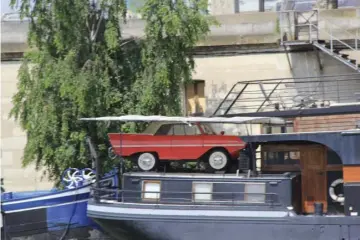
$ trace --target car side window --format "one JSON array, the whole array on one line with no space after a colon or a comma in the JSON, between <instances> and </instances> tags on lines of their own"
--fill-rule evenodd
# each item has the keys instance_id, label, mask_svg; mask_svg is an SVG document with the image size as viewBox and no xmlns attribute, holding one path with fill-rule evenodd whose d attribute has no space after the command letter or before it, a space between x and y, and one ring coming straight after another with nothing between
<instances>
[{"instance_id":1,"label":"car side window","mask_svg":"<svg viewBox=\"0 0 360 240\"><path fill-rule=\"evenodd\" d=\"M185 128L184 126L186 125L182 124L174 124L172 128L173 135L185 135Z\"/></svg>"},{"instance_id":2,"label":"car side window","mask_svg":"<svg viewBox=\"0 0 360 240\"><path fill-rule=\"evenodd\" d=\"M168 124L165 124L161 126L160 127L154 135L172 135L172 125Z\"/></svg>"},{"instance_id":3,"label":"car side window","mask_svg":"<svg viewBox=\"0 0 360 240\"><path fill-rule=\"evenodd\" d=\"M186 135L200 135L200 131L197 125L193 125L189 126L190 125L185 125L185 131Z\"/></svg>"}]
</instances>

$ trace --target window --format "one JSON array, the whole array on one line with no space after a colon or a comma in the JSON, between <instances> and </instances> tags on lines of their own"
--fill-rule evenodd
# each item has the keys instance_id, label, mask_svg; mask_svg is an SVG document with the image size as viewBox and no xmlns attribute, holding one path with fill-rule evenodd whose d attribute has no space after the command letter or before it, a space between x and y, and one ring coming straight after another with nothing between
<instances>
[{"instance_id":1,"label":"window","mask_svg":"<svg viewBox=\"0 0 360 240\"><path fill-rule=\"evenodd\" d=\"M257 203L265 203L265 199L266 187L265 183L245 183L245 201Z\"/></svg>"},{"instance_id":2,"label":"window","mask_svg":"<svg viewBox=\"0 0 360 240\"><path fill-rule=\"evenodd\" d=\"M172 135L172 125L168 124L164 124L166 125L163 125L159 128L155 134L156 135Z\"/></svg>"},{"instance_id":3,"label":"window","mask_svg":"<svg viewBox=\"0 0 360 240\"><path fill-rule=\"evenodd\" d=\"M159 200L160 198L161 183L160 181L156 181L145 180L142 184L142 198L148 200Z\"/></svg>"},{"instance_id":4,"label":"window","mask_svg":"<svg viewBox=\"0 0 360 240\"><path fill-rule=\"evenodd\" d=\"M275 125L263 124L263 133L266 134L275 134L286 133L290 133L294 132L293 123L288 123L285 125Z\"/></svg>"},{"instance_id":5,"label":"window","mask_svg":"<svg viewBox=\"0 0 360 240\"><path fill-rule=\"evenodd\" d=\"M200 182L194 182L193 185L193 201L197 202L206 201L211 201L212 199L213 184L212 183Z\"/></svg>"},{"instance_id":6,"label":"window","mask_svg":"<svg viewBox=\"0 0 360 240\"><path fill-rule=\"evenodd\" d=\"M235 11L236 13L247 12L259 12L260 8L259 1L249 0L235 0Z\"/></svg>"},{"instance_id":7,"label":"window","mask_svg":"<svg viewBox=\"0 0 360 240\"><path fill-rule=\"evenodd\" d=\"M189 126L190 125L185 125L185 131L186 135L200 135L200 133L199 129L197 125L193 125Z\"/></svg>"},{"instance_id":8,"label":"window","mask_svg":"<svg viewBox=\"0 0 360 240\"><path fill-rule=\"evenodd\" d=\"M357 0L339 0L338 2L338 6L339 8L346 7L360 7L360 2Z\"/></svg>"},{"instance_id":9,"label":"window","mask_svg":"<svg viewBox=\"0 0 360 240\"><path fill-rule=\"evenodd\" d=\"M264 11L269 11L273 12L280 11L281 9L281 1L277 0L265 0L264 3Z\"/></svg>"},{"instance_id":10,"label":"window","mask_svg":"<svg viewBox=\"0 0 360 240\"><path fill-rule=\"evenodd\" d=\"M300 152L298 151L276 151L278 152L272 151L264 151L263 154L264 165L288 165L299 164L300 158Z\"/></svg>"},{"instance_id":11,"label":"window","mask_svg":"<svg viewBox=\"0 0 360 240\"><path fill-rule=\"evenodd\" d=\"M172 128L173 135L185 135L185 124L174 124Z\"/></svg>"},{"instance_id":12,"label":"window","mask_svg":"<svg viewBox=\"0 0 360 240\"><path fill-rule=\"evenodd\" d=\"M208 124L201 124L203 130L205 134L214 135L215 133L211 126Z\"/></svg>"}]
</instances>

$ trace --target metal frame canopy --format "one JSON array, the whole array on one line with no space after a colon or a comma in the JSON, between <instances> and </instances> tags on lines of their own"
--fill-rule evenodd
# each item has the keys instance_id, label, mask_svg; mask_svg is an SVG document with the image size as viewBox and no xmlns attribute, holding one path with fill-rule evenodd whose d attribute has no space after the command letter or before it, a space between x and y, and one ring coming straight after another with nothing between
<instances>
[{"instance_id":1,"label":"metal frame canopy","mask_svg":"<svg viewBox=\"0 0 360 240\"><path fill-rule=\"evenodd\" d=\"M87 121L109 121L132 122L172 122L195 123L231 123L235 124L246 123L254 123L259 124L263 123L278 124L283 124L287 121L281 118L271 117L189 117L169 116L153 115L149 116L141 115L124 115L122 116L108 116L102 117L84 118L80 118L80 120Z\"/></svg>"}]
</instances>

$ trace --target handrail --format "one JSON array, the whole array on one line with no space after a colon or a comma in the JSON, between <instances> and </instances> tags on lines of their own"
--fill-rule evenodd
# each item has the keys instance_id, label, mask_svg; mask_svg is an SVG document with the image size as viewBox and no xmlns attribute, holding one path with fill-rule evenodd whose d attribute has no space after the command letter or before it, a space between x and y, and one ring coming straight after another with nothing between
<instances>
[{"instance_id":1,"label":"handrail","mask_svg":"<svg viewBox=\"0 0 360 240\"><path fill-rule=\"evenodd\" d=\"M234 90L235 88L239 83L240 85L240 82L237 82L237 83L233 85L233 86L222 101L221 102L214 112L213 115L215 115L218 111L219 109L220 111L221 107L225 102L228 97L232 92L233 88Z\"/></svg>"},{"instance_id":2,"label":"handrail","mask_svg":"<svg viewBox=\"0 0 360 240\"><path fill-rule=\"evenodd\" d=\"M354 34L350 32L346 29L344 29L340 26L331 21L327 20L326 24L330 24L337 27L338 28L343 31L349 34L350 35L354 35ZM359 37L356 33L354 37L354 38L360 40L360 35ZM358 34L359 30L359 29L357 29L356 31Z\"/></svg>"},{"instance_id":3,"label":"handrail","mask_svg":"<svg viewBox=\"0 0 360 240\"><path fill-rule=\"evenodd\" d=\"M258 193L236 192L195 192L173 191L147 191L129 190L117 189L97 188L93 187L92 190L95 201L104 200L115 200L120 203L128 202L139 202L140 199L142 204L161 204L169 204L180 203L185 205L190 203L193 204L213 204L215 205L219 203L231 203L231 205L258 204L267 205L265 204L276 205L281 204L279 198L278 194L274 193ZM168 195L191 194L191 198L187 198L182 196L176 197L161 197L154 199L148 199L143 197L143 193L151 194L151 193L164 195L166 194ZM200 200L194 201L194 196L199 195L208 195L210 194L213 196L221 196L228 195L232 198L227 198L211 200ZM244 200L246 195L255 196L264 196L263 201L239 200L234 198L239 195L244 197ZM125 193L132 194L136 193L140 196L124 196ZM116 196L111 196L113 194Z\"/></svg>"},{"instance_id":4,"label":"handrail","mask_svg":"<svg viewBox=\"0 0 360 240\"><path fill-rule=\"evenodd\" d=\"M333 39L334 39L339 42L343 44L349 48L354 51L358 51L357 50L353 48L349 45L341 40L335 37L330 33L326 32L328 31L322 30L331 37L331 41L330 39L331 43ZM320 29L316 26L312 24L309 24L309 25L314 27L318 30Z\"/></svg>"},{"instance_id":5,"label":"handrail","mask_svg":"<svg viewBox=\"0 0 360 240\"><path fill-rule=\"evenodd\" d=\"M305 26L309 26L309 40L312 41L311 32L311 28L314 27L317 31L319 34L319 31L325 32L330 38L331 46L333 46L332 42L334 41L334 40L339 42L351 50L356 51L358 51L358 41L360 40L359 31L357 28L355 35L347 30L342 28L336 24L332 22L329 22L329 24L335 26L351 36L354 37L355 45L355 49L343 41L336 37L332 34L332 28L330 28L330 34L327 30L321 29L314 24L308 23L310 24L300 24L290 23L286 25L288 26L280 26L281 40L282 44L284 42L283 37L284 28L285 29L289 29L289 30L293 27ZM282 17L289 18L289 14L292 13L298 12L299 11L291 10L280 11L280 16ZM317 12L317 10L311 10L307 11L304 11L309 13L313 12ZM308 22L309 19L304 19ZM333 48L330 49L333 50ZM312 17L311 15L310 18Z\"/></svg>"},{"instance_id":6,"label":"handrail","mask_svg":"<svg viewBox=\"0 0 360 240\"><path fill-rule=\"evenodd\" d=\"M319 79L319 78L323 79L330 78L344 77L353 76L357 78L352 79L348 79L348 78L342 81L353 80L357 80L360 78L360 74L356 73L353 74L346 74L332 75L328 75L309 77L305 76L303 77L294 77L288 78L290 77L285 78L281 78L263 79L261 81L261 79L245 81L240 81L234 84L247 84L245 83L256 84L260 81L264 83L272 81L292 80L303 79ZM339 81L337 80L326 80L329 81ZM312 81L315 82L323 82L318 80L319 81ZM302 82L304 83L310 81L304 81ZM297 81L297 83L303 83L301 82L299 82ZM282 82L285 83L287 82Z\"/></svg>"},{"instance_id":7,"label":"handrail","mask_svg":"<svg viewBox=\"0 0 360 240\"><path fill-rule=\"evenodd\" d=\"M298 109L298 105L304 101L305 108L310 108L311 106L324 107L329 107L334 102L350 103L356 101L354 97L356 90L353 84L359 87L360 74L347 74L345 75L337 75L325 78L319 77L286 78L246 81L240 83L249 85L248 87L238 99L231 98L226 100L233 101L234 103L230 111L232 112L244 111L251 112L255 112L259 111L259 107L266 101L266 97L264 97L263 91L258 85L260 81L267 93L274 91L268 98L277 103L285 104L286 108L282 106L284 110ZM217 114L224 111L228 108L228 104L219 107L216 113ZM265 109L269 111L268 107L275 104L266 104L262 106L261 111ZM294 99L294 95L298 95L300 97L298 101ZM314 97L309 102L305 99L312 97ZM258 86L257 89L251 86Z\"/></svg>"}]
</instances>

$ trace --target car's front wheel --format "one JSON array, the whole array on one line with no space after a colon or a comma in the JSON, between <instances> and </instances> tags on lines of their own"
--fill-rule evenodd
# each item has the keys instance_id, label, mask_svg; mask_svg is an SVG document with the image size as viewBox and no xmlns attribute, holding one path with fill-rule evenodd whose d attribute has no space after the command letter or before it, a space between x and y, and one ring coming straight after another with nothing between
<instances>
[{"instance_id":1,"label":"car's front wheel","mask_svg":"<svg viewBox=\"0 0 360 240\"><path fill-rule=\"evenodd\" d=\"M225 169L228 164L229 160L228 154L224 151L220 150L213 150L209 155L209 157L208 162L211 168L217 171L219 171Z\"/></svg>"},{"instance_id":2,"label":"car's front wheel","mask_svg":"<svg viewBox=\"0 0 360 240\"><path fill-rule=\"evenodd\" d=\"M139 168L143 171L149 171L154 170L157 164L158 159L157 158L153 153L143 153L139 155L137 159L137 164Z\"/></svg>"}]
</instances>

